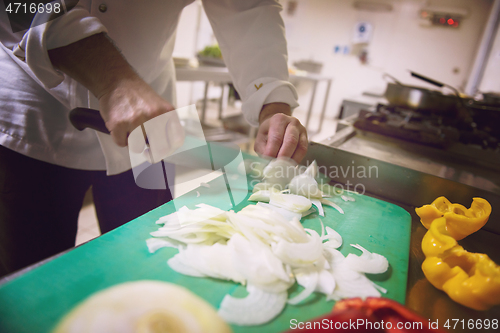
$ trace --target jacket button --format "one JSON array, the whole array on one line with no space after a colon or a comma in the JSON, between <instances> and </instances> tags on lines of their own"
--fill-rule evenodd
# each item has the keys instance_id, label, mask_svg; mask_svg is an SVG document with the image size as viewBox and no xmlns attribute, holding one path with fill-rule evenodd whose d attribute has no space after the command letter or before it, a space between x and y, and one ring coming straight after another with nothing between
<instances>
[{"instance_id":1,"label":"jacket button","mask_svg":"<svg viewBox=\"0 0 500 333\"><path fill-rule=\"evenodd\" d=\"M106 4L100 4L98 8L98 9L101 13L105 13L107 10L108 9Z\"/></svg>"}]
</instances>

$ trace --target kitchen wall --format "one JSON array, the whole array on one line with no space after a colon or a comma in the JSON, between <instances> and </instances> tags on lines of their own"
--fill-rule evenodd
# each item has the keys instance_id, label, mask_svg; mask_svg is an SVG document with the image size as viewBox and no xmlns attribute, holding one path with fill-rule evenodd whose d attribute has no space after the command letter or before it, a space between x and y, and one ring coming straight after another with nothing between
<instances>
[{"instance_id":1,"label":"kitchen wall","mask_svg":"<svg viewBox=\"0 0 500 333\"><path fill-rule=\"evenodd\" d=\"M497 27L496 37L495 37L488 61L487 62L481 83L478 89L482 92L493 92L500 93L500 27Z\"/></svg>"},{"instance_id":2,"label":"kitchen wall","mask_svg":"<svg viewBox=\"0 0 500 333\"><path fill-rule=\"evenodd\" d=\"M355 9L353 4L356 0L295 0L296 7L293 14L287 10L291 0L280 0L285 9L282 14L287 31L290 64L300 60L312 60L323 63L322 75L332 77L334 81L331 88L327 112L327 116L332 117L336 115L343 99L358 96L365 92L383 93L386 84L381 75L386 72L394 76L404 83L432 87L423 82L410 77L408 70L412 70L457 87L464 87L492 4L492 0L376 0L392 5L392 10L388 12L377 12ZM201 48L199 37L196 43L192 30L180 28L184 25L194 25L199 22L202 39L209 41L210 28L202 23L207 21L202 13L200 20L196 17L200 5L196 2L189 6L181 18L174 55L188 56L189 50L195 51L195 43ZM462 20L459 28L427 27L422 26L419 16L420 9L427 5L445 7L458 7L467 10L468 16ZM352 39L355 25L359 22L369 22L373 28L372 36L367 46L367 63L363 65L353 51ZM299 88L301 108L307 108L309 101L310 87L303 83ZM200 94L199 89L191 89L188 95L184 87L179 92L179 105ZM324 86L319 86L314 112L320 112Z\"/></svg>"},{"instance_id":3,"label":"kitchen wall","mask_svg":"<svg viewBox=\"0 0 500 333\"><path fill-rule=\"evenodd\" d=\"M375 12L356 10L351 0L298 0L297 10L294 16L287 15L287 10L283 12L288 34L290 63L300 59L311 59L324 63L323 74L334 78L327 112L331 117L338 112L342 99L360 95L363 91L383 92L386 84L382 77L383 72L389 73L404 83L432 87L421 81L411 78L407 70L412 70L457 87L464 87L473 61L492 2L492 0L387 1L394 9L389 12ZM463 19L459 28L423 27L419 15L420 9L427 5L445 7L459 7L469 10L469 16ZM347 46L352 49L352 39L355 23L363 21L371 23L373 29L371 41L367 47L368 53L368 64L362 65L355 55L344 55L343 52L335 53L334 46ZM283 2L286 10L288 1Z\"/></svg>"}]
</instances>

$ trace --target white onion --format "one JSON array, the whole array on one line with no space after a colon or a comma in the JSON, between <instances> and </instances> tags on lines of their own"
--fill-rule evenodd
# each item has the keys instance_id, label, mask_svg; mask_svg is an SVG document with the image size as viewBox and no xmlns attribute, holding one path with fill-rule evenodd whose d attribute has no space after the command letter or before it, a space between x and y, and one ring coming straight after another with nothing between
<instances>
[{"instance_id":1,"label":"white onion","mask_svg":"<svg viewBox=\"0 0 500 333\"><path fill-rule=\"evenodd\" d=\"M270 198L270 190L261 190L256 192L255 192L247 199L250 201L269 202Z\"/></svg>"},{"instance_id":2,"label":"white onion","mask_svg":"<svg viewBox=\"0 0 500 333\"><path fill-rule=\"evenodd\" d=\"M306 229L309 234L309 241L305 243L295 243L289 242L283 239L279 240L277 243L272 245L272 248L275 255L285 263L290 265L293 267L301 267L310 265L322 259L322 244L319 235L314 230Z\"/></svg>"},{"instance_id":3,"label":"white onion","mask_svg":"<svg viewBox=\"0 0 500 333\"><path fill-rule=\"evenodd\" d=\"M248 295L244 298L238 298L228 295L225 296L220 305L218 313L226 322L242 326L255 325L261 325L270 321L282 312L286 304L288 295L286 291L278 293L272 293L264 291L251 285L247 286Z\"/></svg>"},{"instance_id":4,"label":"white onion","mask_svg":"<svg viewBox=\"0 0 500 333\"><path fill-rule=\"evenodd\" d=\"M346 258L346 264L350 269L355 270L359 272L370 273L374 274L377 273L381 273L385 272L388 268L388 260L383 256L379 254L370 252L365 249L358 244L354 245L352 244L350 245L362 251L363 253L360 257L353 254L349 254Z\"/></svg>"},{"instance_id":5,"label":"white onion","mask_svg":"<svg viewBox=\"0 0 500 333\"><path fill-rule=\"evenodd\" d=\"M316 287L314 291L322 293L328 295L333 293L336 284L333 276L327 269L323 269L317 272L316 268L307 268L305 269L298 269L294 271L297 283L305 288L309 285L312 284L315 279L317 279L316 283Z\"/></svg>"},{"instance_id":6,"label":"white onion","mask_svg":"<svg viewBox=\"0 0 500 333\"><path fill-rule=\"evenodd\" d=\"M302 196L292 194L270 193L270 204L275 206L284 208L293 212L302 213L310 209L312 205L311 201L309 199Z\"/></svg>"},{"instance_id":7,"label":"white onion","mask_svg":"<svg viewBox=\"0 0 500 333\"><path fill-rule=\"evenodd\" d=\"M311 199L312 204L316 206L318 210L319 215L323 217L325 216L325 214L321 203L320 200L315 199Z\"/></svg>"},{"instance_id":8,"label":"white onion","mask_svg":"<svg viewBox=\"0 0 500 333\"><path fill-rule=\"evenodd\" d=\"M332 207L338 211L339 213L344 214L344 212L342 208L336 204L324 198L320 199L320 202L327 205Z\"/></svg>"},{"instance_id":9,"label":"white onion","mask_svg":"<svg viewBox=\"0 0 500 333\"><path fill-rule=\"evenodd\" d=\"M275 212L280 214L285 220L289 221L295 218L299 220L301 219L303 215L298 213L295 213L283 208L274 206L266 203L259 202L256 206L263 207L271 210Z\"/></svg>"},{"instance_id":10,"label":"white onion","mask_svg":"<svg viewBox=\"0 0 500 333\"><path fill-rule=\"evenodd\" d=\"M183 287L169 283L157 281L142 280L123 283L106 288L95 293L84 300L62 318L58 325L50 331L56 333L107 333L116 332L123 333L154 332L199 333L208 333L212 332L223 333L231 332L231 328L218 316L216 311L211 305L201 298Z\"/></svg>"},{"instance_id":11,"label":"white onion","mask_svg":"<svg viewBox=\"0 0 500 333\"><path fill-rule=\"evenodd\" d=\"M375 286L376 285L363 274L350 269L342 262L331 270L336 283L336 287L333 293L327 296L327 299L339 300L341 299L359 297L363 299L370 297L380 297L381 295Z\"/></svg>"},{"instance_id":12,"label":"white onion","mask_svg":"<svg viewBox=\"0 0 500 333\"><path fill-rule=\"evenodd\" d=\"M207 276L203 274L191 266L183 262L183 258L181 257L179 253L178 253L168 260L167 263L170 267L173 270L181 274L189 276L198 277L204 277Z\"/></svg>"},{"instance_id":13,"label":"white onion","mask_svg":"<svg viewBox=\"0 0 500 333\"><path fill-rule=\"evenodd\" d=\"M263 177L264 182L272 184L277 185L280 190L283 190L293 177L295 177L297 171L296 164L293 160L284 158L280 158L272 161L264 168L263 172L264 178Z\"/></svg>"},{"instance_id":14,"label":"white onion","mask_svg":"<svg viewBox=\"0 0 500 333\"><path fill-rule=\"evenodd\" d=\"M237 213L231 211L227 212L205 204L200 204L193 210L183 207L176 212L161 218L156 223L164 225L150 235L154 237L169 237L165 239L153 239L146 242L151 253L164 246L177 246L180 252L168 261L170 267L181 274L230 280L248 286L249 295L241 300L226 295L220 307L220 312L227 321L239 325L256 325L269 321L281 312L287 299L287 290L296 282L305 289L289 300L289 304L297 304L305 300L315 291L327 295L327 299L339 300L343 298L377 296L386 291L368 279L364 273L382 273L388 268L387 258L370 252L358 245L351 245L363 252L360 256L349 254L346 258L337 249L343 244L342 236L321 222L321 237L314 230L304 229L299 220L315 210L311 208L313 203L321 217L325 215L323 204L331 206L343 215L342 207L324 198L314 178L319 174L315 161L300 175L293 178L288 190L278 191L283 181L278 169L298 171L287 161L271 163L265 171L266 179L254 187L254 192L248 200L260 201L255 205L249 205ZM309 190L302 192L298 189L302 183L312 185L319 192L317 196ZM268 297L273 305L268 308L260 303L263 297ZM342 196L343 201L354 201L352 197ZM285 194L290 192L301 194Z\"/></svg>"},{"instance_id":15,"label":"white onion","mask_svg":"<svg viewBox=\"0 0 500 333\"><path fill-rule=\"evenodd\" d=\"M327 235L320 238L323 240L328 240L322 245L329 247L337 249L338 248L342 245L343 241L341 235L330 227L326 227L326 229Z\"/></svg>"},{"instance_id":16,"label":"white onion","mask_svg":"<svg viewBox=\"0 0 500 333\"><path fill-rule=\"evenodd\" d=\"M317 271L313 270L312 270L294 272L296 278L299 285L303 286L305 288L301 292L292 298L288 300L288 303L293 305L298 304L310 296L316 289L318 283L319 275Z\"/></svg>"},{"instance_id":17,"label":"white onion","mask_svg":"<svg viewBox=\"0 0 500 333\"><path fill-rule=\"evenodd\" d=\"M316 210L312 208L302 213L302 217L305 217L311 214L316 212Z\"/></svg>"},{"instance_id":18,"label":"white onion","mask_svg":"<svg viewBox=\"0 0 500 333\"><path fill-rule=\"evenodd\" d=\"M258 242L252 242L239 234L235 234L229 241L227 246L231 253L230 264L246 279L247 283L268 291L277 292L286 291L292 285L294 281L287 272L283 264L271 251L270 247Z\"/></svg>"},{"instance_id":19,"label":"white onion","mask_svg":"<svg viewBox=\"0 0 500 333\"><path fill-rule=\"evenodd\" d=\"M293 178L288 185L290 193L304 196L310 198L323 198L323 192L319 189L317 181L312 177L306 174L302 174Z\"/></svg>"},{"instance_id":20,"label":"white onion","mask_svg":"<svg viewBox=\"0 0 500 333\"><path fill-rule=\"evenodd\" d=\"M355 200L356 199L350 196L341 195L341 198L345 201L347 202L348 201L354 202Z\"/></svg>"},{"instance_id":21,"label":"white onion","mask_svg":"<svg viewBox=\"0 0 500 333\"><path fill-rule=\"evenodd\" d=\"M150 238L146 240L146 242L147 246L150 253L154 253L155 252L159 249L161 248L168 247L178 248L179 244L175 244L171 241L166 239L158 238Z\"/></svg>"},{"instance_id":22,"label":"white onion","mask_svg":"<svg viewBox=\"0 0 500 333\"><path fill-rule=\"evenodd\" d=\"M171 268L175 270L182 268L179 264L180 263L203 275L226 280L231 280L240 283L245 283L245 279L243 275L234 268L231 262L232 260L232 252L227 245L217 243L211 246L191 244L185 248L181 248L178 254L171 259L175 258L174 267L169 259L168 263Z\"/></svg>"},{"instance_id":23,"label":"white onion","mask_svg":"<svg viewBox=\"0 0 500 333\"><path fill-rule=\"evenodd\" d=\"M378 286L370 280L361 272L353 270L349 261L339 251L324 245L323 253L330 266L329 270L332 274L336 284L335 290L331 294L327 295L327 300L338 300L346 298L361 297L361 298L372 297L380 297L380 291L384 291L384 289Z\"/></svg>"},{"instance_id":24,"label":"white onion","mask_svg":"<svg viewBox=\"0 0 500 333\"><path fill-rule=\"evenodd\" d=\"M305 174L314 178L316 178L319 172L319 169L316 160L314 160L307 168L304 173Z\"/></svg>"}]
</instances>

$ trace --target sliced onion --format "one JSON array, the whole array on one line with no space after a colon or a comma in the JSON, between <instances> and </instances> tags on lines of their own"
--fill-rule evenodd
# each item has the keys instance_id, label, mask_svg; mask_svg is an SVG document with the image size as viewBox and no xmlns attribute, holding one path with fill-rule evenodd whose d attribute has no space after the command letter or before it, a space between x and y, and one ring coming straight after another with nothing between
<instances>
[{"instance_id":1,"label":"sliced onion","mask_svg":"<svg viewBox=\"0 0 500 333\"><path fill-rule=\"evenodd\" d=\"M351 244L351 246L355 247L363 252L361 256L357 256L353 254L348 254L345 260L346 266L353 270L360 272L375 274L380 273L387 271L388 267L388 261L385 257L381 255L376 253L372 253L368 251L364 248L357 244L355 245Z\"/></svg>"},{"instance_id":2,"label":"sliced onion","mask_svg":"<svg viewBox=\"0 0 500 333\"><path fill-rule=\"evenodd\" d=\"M178 226L180 225L178 215L179 214L177 210L176 212L170 214L159 218L156 222L156 224L161 224L166 225L173 224Z\"/></svg>"},{"instance_id":3,"label":"sliced onion","mask_svg":"<svg viewBox=\"0 0 500 333\"><path fill-rule=\"evenodd\" d=\"M314 160L307 168L304 173L305 174L314 178L316 178L319 172L319 169L316 160Z\"/></svg>"},{"instance_id":4,"label":"sliced onion","mask_svg":"<svg viewBox=\"0 0 500 333\"><path fill-rule=\"evenodd\" d=\"M247 286L248 295L244 298L238 298L228 295L225 296L220 305L218 312L219 316L229 323L242 326L261 325L270 321L281 313L285 307L288 295L286 291L278 293L272 293L261 290L251 285Z\"/></svg>"},{"instance_id":5,"label":"sliced onion","mask_svg":"<svg viewBox=\"0 0 500 333\"><path fill-rule=\"evenodd\" d=\"M326 229L327 235L320 238L323 240L327 240L328 241L324 243L324 246L330 247L335 249L339 248L342 244L343 242L341 235L330 227L326 227Z\"/></svg>"},{"instance_id":6,"label":"sliced onion","mask_svg":"<svg viewBox=\"0 0 500 333\"><path fill-rule=\"evenodd\" d=\"M318 218L320 222L321 230L321 235L320 237L322 241L324 240L325 232L325 227L323 221L319 218Z\"/></svg>"},{"instance_id":7,"label":"sliced onion","mask_svg":"<svg viewBox=\"0 0 500 333\"><path fill-rule=\"evenodd\" d=\"M316 287L314 291L322 293L326 295L330 295L334 290L336 285L335 280L333 276L327 269L323 269L318 272L314 269L309 268L302 271L296 269L295 274L297 281L297 283L305 288L310 284L314 282L310 281L315 279L315 274L317 274L317 280Z\"/></svg>"},{"instance_id":8,"label":"sliced onion","mask_svg":"<svg viewBox=\"0 0 500 333\"><path fill-rule=\"evenodd\" d=\"M278 227L275 230L277 236L293 242L302 243L307 242L309 239L298 217L294 216L291 220L288 220L280 214L278 216L270 206L258 205L249 205L240 211L237 215L244 215L255 220L260 220L272 226ZM230 213L230 216L234 219L234 213ZM248 224L253 224L253 222L249 220Z\"/></svg>"},{"instance_id":9,"label":"sliced onion","mask_svg":"<svg viewBox=\"0 0 500 333\"><path fill-rule=\"evenodd\" d=\"M309 234L309 241L305 243L295 243L289 242L283 239L279 240L277 243L272 245L272 248L275 255L285 263L290 265L293 267L304 267L315 263L323 258L322 255L323 247L319 235L314 230L306 229Z\"/></svg>"},{"instance_id":10,"label":"sliced onion","mask_svg":"<svg viewBox=\"0 0 500 333\"><path fill-rule=\"evenodd\" d=\"M342 200L347 201L345 202L349 201L354 202L355 200L356 199L350 196L341 195Z\"/></svg>"},{"instance_id":11,"label":"sliced onion","mask_svg":"<svg viewBox=\"0 0 500 333\"><path fill-rule=\"evenodd\" d=\"M197 272L202 275L226 280L231 280L238 283L245 283L246 281L245 277L237 271L231 263L232 257L232 251L225 245L218 243L210 246L192 244L183 249L181 248L179 253L172 258L176 258L172 267L170 260L168 262L169 266L174 270L187 268L180 265L190 267L189 272Z\"/></svg>"},{"instance_id":12,"label":"sliced onion","mask_svg":"<svg viewBox=\"0 0 500 333\"><path fill-rule=\"evenodd\" d=\"M339 251L328 247L324 247L323 253L330 266L329 272L332 273L335 280L336 286L333 292L327 296L327 300L338 300L346 298L361 297L359 298L374 297L380 297L379 287L365 276L363 273L351 269L348 261Z\"/></svg>"},{"instance_id":13,"label":"sliced onion","mask_svg":"<svg viewBox=\"0 0 500 333\"><path fill-rule=\"evenodd\" d=\"M297 171L296 164L293 160L289 159L282 158L271 161L264 169L263 172L264 178L264 182L272 184L277 186L279 190L283 190L289 183L293 177L295 177Z\"/></svg>"},{"instance_id":14,"label":"sliced onion","mask_svg":"<svg viewBox=\"0 0 500 333\"><path fill-rule=\"evenodd\" d=\"M351 270L342 263L335 267L332 272L336 282L336 287L333 293L328 296L327 299L339 300L346 298L352 298L359 297L363 299L370 297L380 297L381 295L375 286L375 284L367 278L364 274Z\"/></svg>"},{"instance_id":15,"label":"sliced onion","mask_svg":"<svg viewBox=\"0 0 500 333\"><path fill-rule=\"evenodd\" d=\"M270 193L270 204L279 207L284 208L293 212L302 213L310 209L312 205L311 201L309 199L302 196L292 194Z\"/></svg>"},{"instance_id":16,"label":"sliced onion","mask_svg":"<svg viewBox=\"0 0 500 333\"><path fill-rule=\"evenodd\" d=\"M270 198L270 194L271 190L259 190L261 191L254 192L248 199L249 201L268 202L269 202Z\"/></svg>"},{"instance_id":17,"label":"sliced onion","mask_svg":"<svg viewBox=\"0 0 500 333\"><path fill-rule=\"evenodd\" d=\"M321 203L320 200L316 199L311 199L312 204L316 206L318 210L319 215L323 217L325 216L325 214Z\"/></svg>"},{"instance_id":18,"label":"sliced onion","mask_svg":"<svg viewBox=\"0 0 500 333\"><path fill-rule=\"evenodd\" d=\"M288 221L289 221L295 218L299 220L301 219L303 215L298 213L295 213L283 208L274 206L266 203L259 202L258 204L257 202L257 206L263 207L271 210L279 214Z\"/></svg>"},{"instance_id":19,"label":"sliced onion","mask_svg":"<svg viewBox=\"0 0 500 333\"><path fill-rule=\"evenodd\" d=\"M323 192L319 189L317 181L312 177L306 174L302 174L293 178L288 185L290 193L304 196L310 198L323 198Z\"/></svg>"},{"instance_id":20,"label":"sliced onion","mask_svg":"<svg viewBox=\"0 0 500 333\"><path fill-rule=\"evenodd\" d=\"M258 242L252 242L239 234L235 234L228 242L228 248L231 254L230 263L234 269L240 273L245 278L248 283L265 290L278 292L285 291L292 285L294 281L286 271L282 263L271 251L270 247Z\"/></svg>"},{"instance_id":21,"label":"sliced onion","mask_svg":"<svg viewBox=\"0 0 500 333\"><path fill-rule=\"evenodd\" d=\"M334 290L336 286L335 278L333 276L328 270L324 269L325 270L320 271L318 281L318 283L315 291L328 295L330 295Z\"/></svg>"},{"instance_id":22,"label":"sliced onion","mask_svg":"<svg viewBox=\"0 0 500 333\"><path fill-rule=\"evenodd\" d=\"M305 217L311 214L316 212L316 210L312 208L302 213L302 217Z\"/></svg>"},{"instance_id":23,"label":"sliced onion","mask_svg":"<svg viewBox=\"0 0 500 333\"><path fill-rule=\"evenodd\" d=\"M158 249L166 247L178 248L180 244L175 244L171 241L166 239L158 238L150 238L146 240L146 242L147 246L150 253L155 253Z\"/></svg>"},{"instance_id":24,"label":"sliced onion","mask_svg":"<svg viewBox=\"0 0 500 333\"><path fill-rule=\"evenodd\" d=\"M332 207L338 211L339 213L344 214L344 212L342 208L336 204L324 198L320 199L321 203L325 204Z\"/></svg>"},{"instance_id":25,"label":"sliced onion","mask_svg":"<svg viewBox=\"0 0 500 333\"><path fill-rule=\"evenodd\" d=\"M180 257L179 253L178 253L167 261L167 263L170 267L173 270L181 274L189 276L198 277L204 277L207 276L203 274L194 268L189 265L186 265Z\"/></svg>"},{"instance_id":26,"label":"sliced onion","mask_svg":"<svg viewBox=\"0 0 500 333\"><path fill-rule=\"evenodd\" d=\"M298 284L305 288L298 294L292 298L288 300L288 303L293 305L298 304L308 298L316 289L319 279L319 275L317 271L313 269L314 270L308 270L304 272L304 270L299 271L295 274Z\"/></svg>"}]
</instances>

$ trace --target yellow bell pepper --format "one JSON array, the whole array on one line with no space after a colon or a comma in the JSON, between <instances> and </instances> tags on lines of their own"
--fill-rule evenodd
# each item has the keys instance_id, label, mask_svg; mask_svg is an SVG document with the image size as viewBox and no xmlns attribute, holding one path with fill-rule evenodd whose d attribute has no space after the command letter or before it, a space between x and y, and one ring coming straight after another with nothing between
<instances>
[{"instance_id":1,"label":"yellow bell pepper","mask_svg":"<svg viewBox=\"0 0 500 333\"><path fill-rule=\"evenodd\" d=\"M446 229L455 240L460 240L482 228L487 221L491 212L491 205L485 199L479 198L474 198L470 208L468 209L459 204L452 204L449 200L442 196L433 201L432 204L421 207L416 209L416 213L421 219L422 224L428 229L433 220L440 217L446 217Z\"/></svg>"},{"instance_id":2,"label":"yellow bell pepper","mask_svg":"<svg viewBox=\"0 0 500 333\"><path fill-rule=\"evenodd\" d=\"M464 206L450 203L445 197L440 197L431 204L416 209L424 226L429 229L422 239L422 249L426 257L422 265L422 269L429 282L437 288L444 291L455 301L465 306L478 310L486 310L500 303L500 266L497 265L485 254L467 252L464 248L457 243L457 236L463 238L467 232L471 233L476 231L485 224L491 211L491 207L487 201L476 197L471 207L468 211ZM458 230L463 223L463 230ZM433 215L437 217L430 221ZM456 215L462 216L458 219ZM472 223L473 226L466 225Z\"/></svg>"}]
</instances>

